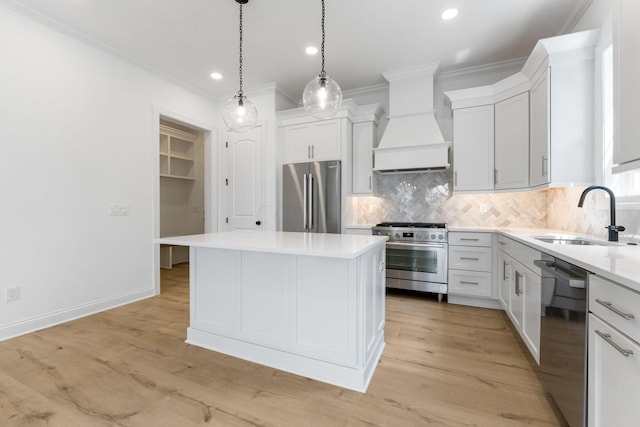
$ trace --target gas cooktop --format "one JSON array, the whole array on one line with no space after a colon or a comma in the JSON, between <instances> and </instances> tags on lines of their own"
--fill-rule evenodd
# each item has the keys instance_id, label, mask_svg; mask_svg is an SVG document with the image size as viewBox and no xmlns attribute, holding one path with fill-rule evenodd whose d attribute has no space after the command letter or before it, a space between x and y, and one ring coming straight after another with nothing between
<instances>
[{"instance_id":1,"label":"gas cooktop","mask_svg":"<svg viewBox=\"0 0 640 427\"><path fill-rule=\"evenodd\" d=\"M420 223L398 222L383 222L372 228L372 235L384 235L389 237L389 242L410 242L414 243L425 242L430 242L447 243L447 234L446 223Z\"/></svg>"}]
</instances>

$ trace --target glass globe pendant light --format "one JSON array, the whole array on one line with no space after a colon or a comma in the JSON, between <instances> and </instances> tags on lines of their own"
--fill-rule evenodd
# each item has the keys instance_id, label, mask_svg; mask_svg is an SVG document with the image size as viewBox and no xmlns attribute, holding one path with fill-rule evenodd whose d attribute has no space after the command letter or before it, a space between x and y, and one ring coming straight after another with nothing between
<instances>
[{"instance_id":1,"label":"glass globe pendant light","mask_svg":"<svg viewBox=\"0 0 640 427\"><path fill-rule=\"evenodd\" d=\"M240 5L239 8L239 89L238 93L227 101L224 107L223 119L229 130L240 132L246 132L255 127L258 119L258 114L255 106L247 98L243 92L243 58L242 54L243 32L243 17L242 6L250 0L234 0Z\"/></svg>"},{"instance_id":2,"label":"glass globe pendant light","mask_svg":"<svg viewBox=\"0 0 640 427\"><path fill-rule=\"evenodd\" d=\"M322 41L321 46L322 66L320 74L309 82L306 86L303 93L303 104L306 110L313 116L320 119L329 118L335 115L342 103L342 90L335 80L331 79L325 72L325 1L322 0L322 19L321 23L322 31Z\"/></svg>"}]
</instances>

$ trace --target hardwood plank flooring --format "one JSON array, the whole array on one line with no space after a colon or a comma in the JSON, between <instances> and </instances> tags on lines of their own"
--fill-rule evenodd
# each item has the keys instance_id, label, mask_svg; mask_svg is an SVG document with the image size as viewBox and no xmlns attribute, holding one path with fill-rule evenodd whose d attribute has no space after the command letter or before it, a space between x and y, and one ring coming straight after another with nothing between
<instances>
[{"instance_id":1,"label":"hardwood plank flooring","mask_svg":"<svg viewBox=\"0 0 640 427\"><path fill-rule=\"evenodd\" d=\"M250 426L418 426L427 425L458 426L564 426L533 372L531 363L504 313L499 311L437 303L434 298L390 292L387 298L386 348L367 393L358 393L185 344L189 313L188 264L162 271L162 293L158 296L0 343L0 426Z\"/></svg>"}]
</instances>

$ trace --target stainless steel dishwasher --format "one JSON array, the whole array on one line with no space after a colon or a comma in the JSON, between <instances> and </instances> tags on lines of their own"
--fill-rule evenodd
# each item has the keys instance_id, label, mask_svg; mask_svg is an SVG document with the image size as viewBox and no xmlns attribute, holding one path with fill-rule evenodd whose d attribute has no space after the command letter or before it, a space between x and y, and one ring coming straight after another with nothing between
<instances>
[{"instance_id":1,"label":"stainless steel dishwasher","mask_svg":"<svg viewBox=\"0 0 640 427\"><path fill-rule=\"evenodd\" d=\"M572 427L581 427L586 425L587 356L587 327L588 301L587 294L588 272L576 266L544 254L541 260L534 262L542 271L542 295L540 345L540 365L538 373L545 388L551 395L568 423Z\"/></svg>"}]
</instances>

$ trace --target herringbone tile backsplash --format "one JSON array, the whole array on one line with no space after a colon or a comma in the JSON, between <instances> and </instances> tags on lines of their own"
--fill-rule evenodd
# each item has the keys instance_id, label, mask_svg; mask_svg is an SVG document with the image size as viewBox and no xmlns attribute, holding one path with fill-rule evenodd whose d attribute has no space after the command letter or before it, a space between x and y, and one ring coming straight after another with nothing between
<instances>
[{"instance_id":1,"label":"herringbone tile backsplash","mask_svg":"<svg viewBox=\"0 0 640 427\"><path fill-rule=\"evenodd\" d=\"M417 174L405 174L376 176L377 188L376 195L372 197L349 197L346 205L347 225L371 225L384 221L445 222L452 226L524 227L529 228L548 228L596 235L606 237L604 226L609 224L608 200L598 192L589 195L584 208L577 208L578 199L584 188L569 188L505 193L471 194L451 193L452 179L450 171ZM618 223L627 227L626 238L640 238L640 210L618 209ZM604 199L596 204L597 197Z\"/></svg>"}]
</instances>

